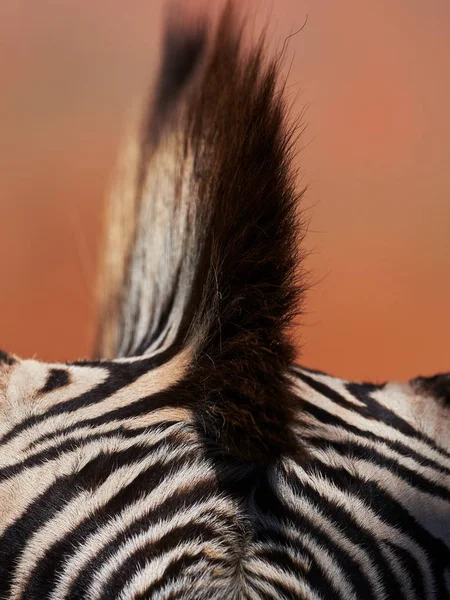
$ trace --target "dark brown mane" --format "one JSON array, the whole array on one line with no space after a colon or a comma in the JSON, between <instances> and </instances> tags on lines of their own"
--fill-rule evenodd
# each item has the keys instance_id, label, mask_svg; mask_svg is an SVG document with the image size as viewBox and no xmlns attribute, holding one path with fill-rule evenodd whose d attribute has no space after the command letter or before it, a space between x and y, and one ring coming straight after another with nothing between
<instances>
[{"instance_id":1,"label":"dark brown mane","mask_svg":"<svg viewBox=\"0 0 450 600\"><path fill-rule=\"evenodd\" d=\"M170 353L191 345L195 354L188 377L178 391L180 402L194 408L199 428L225 451L247 460L266 461L297 450L292 430L294 402L286 375L294 356L287 330L299 308L303 287L298 276L300 270L298 205L301 194L296 192L291 162L294 142L293 129L287 125L285 101L278 87L280 59L267 60L263 39L248 51L243 48L242 35L229 5L222 16L213 40L206 25L188 28L170 20L159 80L153 102L141 136L141 147L135 168L137 222L121 287L120 324L116 351L123 355L140 355L162 347ZM175 322L176 334L168 348L158 342ZM146 272L153 273L152 292L145 291L142 279ZM147 329L140 325L146 322L144 312L149 310ZM154 243L153 252L146 250L147 244Z\"/></svg>"}]
</instances>

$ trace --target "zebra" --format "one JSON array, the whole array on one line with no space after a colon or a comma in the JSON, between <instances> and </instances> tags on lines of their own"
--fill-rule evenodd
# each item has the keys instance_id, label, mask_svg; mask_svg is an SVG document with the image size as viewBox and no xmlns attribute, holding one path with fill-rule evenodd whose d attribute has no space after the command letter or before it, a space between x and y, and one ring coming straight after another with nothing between
<instances>
[{"instance_id":1,"label":"zebra","mask_svg":"<svg viewBox=\"0 0 450 600\"><path fill-rule=\"evenodd\" d=\"M297 365L289 328L302 306L306 285L298 241L306 229L298 208L303 192L295 187L295 142L302 125L291 126L280 72L282 56L268 59L264 37L249 47L243 43L243 27L229 4L214 28L205 21L192 23L169 17L159 78L138 135L130 135L110 205L99 301L98 359L49 364L0 352L0 600L164 600L175 599L448 600L450 592L450 374L379 384L349 382Z\"/></svg>"}]
</instances>

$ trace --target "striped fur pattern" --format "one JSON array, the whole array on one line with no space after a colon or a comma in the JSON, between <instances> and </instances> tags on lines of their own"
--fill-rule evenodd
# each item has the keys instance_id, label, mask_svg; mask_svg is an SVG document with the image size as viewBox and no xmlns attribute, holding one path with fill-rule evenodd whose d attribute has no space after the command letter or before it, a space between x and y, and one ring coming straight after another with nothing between
<instances>
[{"instance_id":1,"label":"striped fur pattern","mask_svg":"<svg viewBox=\"0 0 450 600\"><path fill-rule=\"evenodd\" d=\"M296 242L302 231L291 163L293 140L277 78L280 63L265 60L263 41L246 52L229 7L221 19L214 39L205 25L186 28L171 20L159 82L141 133L128 147L111 208L102 285L99 360L49 365L0 353L0 600L258 600L389 600L448 600L450 593L450 374L416 379L404 384L351 383L296 366L287 330L304 291Z\"/></svg>"},{"instance_id":2,"label":"striped fur pattern","mask_svg":"<svg viewBox=\"0 0 450 600\"><path fill-rule=\"evenodd\" d=\"M183 376L190 357L180 356L158 365L147 358L88 364L45 365L32 361L17 361L2 368L9 381L2 398L2 447L0 469L0 598L14 599L154 599L179 598L200 600L210 598L263 599L448 599L450 587L450 449L448 441L449 377L443 376L400 384L375 385L350 383L293 366L289 376L301 404L293 427L309 451L306 463L284 458L267 467L237 463L209 452L198 432L193 413L170 403L172 383Z\"/></svg>"}]
</instances>

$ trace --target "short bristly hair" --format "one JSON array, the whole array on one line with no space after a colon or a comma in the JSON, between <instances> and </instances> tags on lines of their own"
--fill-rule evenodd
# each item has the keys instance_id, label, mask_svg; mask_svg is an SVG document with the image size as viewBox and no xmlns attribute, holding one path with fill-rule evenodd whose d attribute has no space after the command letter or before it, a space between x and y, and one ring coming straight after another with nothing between
<instances>
[{"instance_id":1,"label":"short bristly hair","mask_svg":"<svg viewBox=\"0 0 450 600\"><path fill-rule=\"evenodd\" d=\"M105 249L106 265L102 284L101 321L98 349L100 356L172 355L185 348L192 348L192 358L187 377L176 388L177 402L192 408L200 431L223 451L241 459L266 462L284 454L299 454L291 426L298 401L293 395L286 375L295 354L287 331L301 306L303 289L299 243L303 231L298 209L301 193L296 190L292 161L298 129L288 121L286 103L280 88L281 55L270 61L264 57L264 38L247 50L230 3L220 18L214 37L204 22L188 25L179 19L169 19L160 74L152 102L138 136L131 140L111 210L108 242Z\"/></svg>"}]
</instances>

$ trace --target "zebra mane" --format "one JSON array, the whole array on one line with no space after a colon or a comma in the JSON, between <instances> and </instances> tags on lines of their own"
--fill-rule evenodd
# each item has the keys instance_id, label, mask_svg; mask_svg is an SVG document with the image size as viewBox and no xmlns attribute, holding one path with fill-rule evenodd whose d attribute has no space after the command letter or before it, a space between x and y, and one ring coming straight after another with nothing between
<instances>
[{"instance_id":1,"label":"zebra mane","mask_svg":"<svg viewBox=\"0 0 450 600\"><path fill-rule=\"evenodd\" d=\"M285 100L278 88L280 57L268 61L264 56L264 39L245 50L239 25L229 4L220 19L214 36L206 23L188 24L169 18L159 79L139 136L132 138L111 208L102 291L99 355L112 357L173 354L190 347L193 357L188 374L178 388L179 403L192 406L202 432L225 451L242 459L265 462L282 454L298 452L292 429L294 402L286 374L295 354L287 332L294 315L298 312L303 291L298 244L302 229L297 207L301 194L296 191L292 163L296 129L287 125Z\"/></svg>"}]
</instances>

